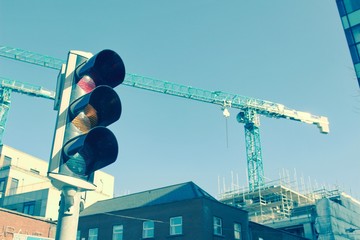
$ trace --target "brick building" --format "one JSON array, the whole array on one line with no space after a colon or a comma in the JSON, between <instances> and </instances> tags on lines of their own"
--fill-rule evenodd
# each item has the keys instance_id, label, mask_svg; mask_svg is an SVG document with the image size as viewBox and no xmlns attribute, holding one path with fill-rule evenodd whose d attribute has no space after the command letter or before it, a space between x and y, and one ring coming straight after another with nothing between
<instances>
[{"instance_id":1,"label":"brick building","mask_svg":"<svg viewBox=\"0 0 360 240\"><path fill-rule=\"evenodd\" d=\"M289 240L300 240L305 238L299 237L286 232L267 227L254 223L249 223L247 212L238 208L221 203L192 182L184 183L115 198L107 200L100 201L85 209L80 215L77 240L94 240L98 239L115 240L153 239L160 240L167 239L206 240L212 239L217 240L246 240L253 239L280 240L284 239Z\"/></svg>"},{"instance_id":2,"label":"brick building","mask_svg":"<svg viewBox=\"0 0 360 240\"><path fill-rule=\"evenodd\" d=\"M21 239L26 239L26 236L36 236L36 239L52 239L55 237L56 229L56 223L37 217L35 217L6 209L0 208L0 239L4 240Z\"/></svg>"}]
</instances>

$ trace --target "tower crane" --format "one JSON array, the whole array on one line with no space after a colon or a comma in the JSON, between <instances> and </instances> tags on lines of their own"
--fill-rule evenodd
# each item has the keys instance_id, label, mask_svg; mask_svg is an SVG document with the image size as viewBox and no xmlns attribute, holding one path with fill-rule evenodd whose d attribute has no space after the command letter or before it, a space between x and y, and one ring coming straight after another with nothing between
<instances>
[{"instance_id":1,"label":"tower crane","mask_svg":"<svg viewBox=\"0 0 360 240\"><path fill-rule=\"evenodd\" d=\"M38 97L54 100L55 98L55 92L53 91L47 90L39 86L33 85L28 83L24 83L19 81L11 80L6 78L0 77L0 145L2 145L2 141L5 129L5 127L11 102L11 93L14 92L28 95Z\"/></svg>"},{"instance_id":2,"label":"tower crane","mask_svg":"<svg viewBox=\"0 0 360 240\"><path fill-rule=\"evenodd\" d=\"M240 110L237 116L238 123L244 123L248 173L249 188L252 192L264 185L264 175L259 127L260 125L259 115L274 118L281 118L315 125L319 128L321 133L329 133L329 123L327 117L314 115L307 112L299 111L289 108L281 104L259 99L218 91L211 91L147 77L142 76L135 74L127 73L123 84L129 86L160 93L189 99L219 105L227 112L227 108L234 108ZM0 56L11 59L33 64L44 67L60 70L64 61L60 59L16 48L5 46L0 46Z\"/></svg>"}]
</instances>

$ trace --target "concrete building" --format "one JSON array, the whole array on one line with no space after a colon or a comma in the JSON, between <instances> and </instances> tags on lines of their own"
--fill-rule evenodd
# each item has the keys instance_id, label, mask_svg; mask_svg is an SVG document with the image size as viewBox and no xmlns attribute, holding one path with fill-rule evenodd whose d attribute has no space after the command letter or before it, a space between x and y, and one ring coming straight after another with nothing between
<instances>
[{"instance_id":1,"label":"concrete building","mask_svg":"<svg viewBox=\"0 0 360 240\"><path fill-rule=\"evenodd\" d=\"M247 212L238 208L221 203L207 193L195 184L190 182L175 185L128 195L107 200L100 201L85 209L80 215L77 240L94 240L98 239L117 240L151 239L162 240L168 239L207 240L211 239L218 240L262 240L301 240L305 238L288 233L284 231L278 230L249 221Z\"/></svg>"},{"instance_id":2,"label":"concrete building","mask_svg":"<svg viewBox=\"0 0 360 240\"><path fill-rule=\"evenodd\" d=\"M60 199L60 191L53 187L50 181L47 177L48 166L48 162L40 159L5 145L0 146L0 207L23 213L30 215L43 217L47 219L51 219L56 220L58 216L59 203ZM112 198L114 193L114 177L101 171L96 171L94 178L94 182L97 187L95 191L85 193L82 198L86 199L85 203L85 207L90 205L97 201Z\"/></svg>"},{"instance_id":3,"label":"concrete building","mask_svg":"<svg viewBox=\"0 0 360 240\"><path fill-rule=\"evenodd\" d=\"M290 181L280 181L275 184L272 183L254 191L250 191L246 189L236 189L222 193L219 200L226 204L248 211L250 220L269 227L289 232L312 240L321 239L325 240L348 239L359 239L359 235L348 231L350 229L360 229L360 202L337 189L329 190L323 188L302 193L298 191L299 188L290 184Z\"/></svg>"}]
</instances>

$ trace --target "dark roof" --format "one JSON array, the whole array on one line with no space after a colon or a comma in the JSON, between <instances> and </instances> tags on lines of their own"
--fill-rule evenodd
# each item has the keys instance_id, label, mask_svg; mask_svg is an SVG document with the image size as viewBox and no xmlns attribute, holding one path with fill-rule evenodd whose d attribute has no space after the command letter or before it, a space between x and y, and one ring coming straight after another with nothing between
<instances>
[{"instance_id":1,"label":"dark roof","mask_svg":"<svg viewBox=\"0 0 360 240\"><path fill-rule=\"evenodd\" d=\"M101 213L111 212L128 209L161 204L175 202L185 200L200 198L205 198L217 201L217 200L202 189L192 182L184 183L165 187L146 191L101 201L99 201L88 207L82 212L81 212L80 216L86 216Z\"/></svg>"}]
</instances>

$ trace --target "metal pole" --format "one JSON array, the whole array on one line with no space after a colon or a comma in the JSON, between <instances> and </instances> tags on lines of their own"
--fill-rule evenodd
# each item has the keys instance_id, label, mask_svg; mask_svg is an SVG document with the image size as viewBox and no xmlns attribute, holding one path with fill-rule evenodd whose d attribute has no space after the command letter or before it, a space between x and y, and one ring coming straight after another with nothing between
<instances>
[{"instance_id":1,"label":"metal pole","mask_svg":"<svg viewBox=\"0 0 360 240\"><path fill-rule=\"evenodd\" d=\"M56 240L74 240L76 239L78 223L80 208L81 193L77 192L76 188L69 186L62 187L60 206L56 234Z\"/></svg>"}]
</instances>

